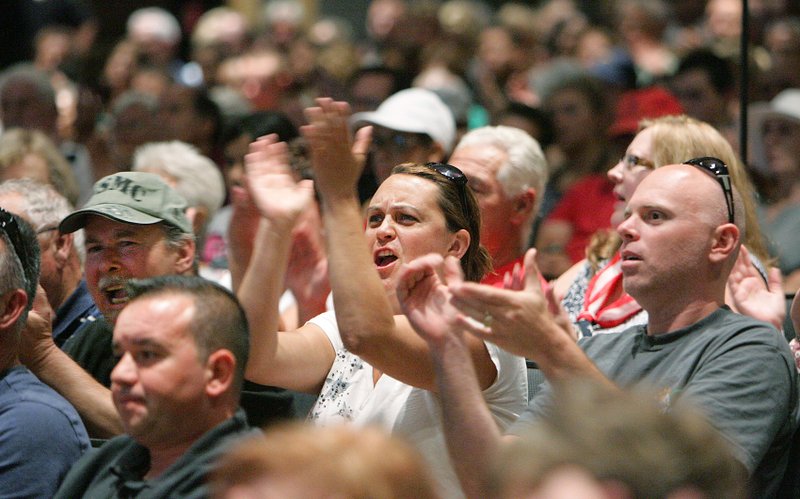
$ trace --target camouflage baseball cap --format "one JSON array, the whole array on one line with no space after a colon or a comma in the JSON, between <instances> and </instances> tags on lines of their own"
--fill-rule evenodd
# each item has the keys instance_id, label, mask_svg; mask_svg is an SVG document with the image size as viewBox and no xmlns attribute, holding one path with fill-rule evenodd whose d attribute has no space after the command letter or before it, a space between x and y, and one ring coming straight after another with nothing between
<instances>
[{"instance_id":1,"label":"camouflage baseball cap","mask_svg":"<svg viewBox=\"0 0 800 499\"><path fill-rule=\"evenodd\" d=\"M83 228L89 215L99 215L120 222L142 225L147 225L163 222L177 227L187 233L192 233L192 226L185 214L187 204L185 199L164 182L161 177L155 174L142 172L121 172L104 177L95 183L93 189L93 194L83 207L67 216L60 222L59 229L60 233L70 233Z\"/></svg>"}]
</instances>

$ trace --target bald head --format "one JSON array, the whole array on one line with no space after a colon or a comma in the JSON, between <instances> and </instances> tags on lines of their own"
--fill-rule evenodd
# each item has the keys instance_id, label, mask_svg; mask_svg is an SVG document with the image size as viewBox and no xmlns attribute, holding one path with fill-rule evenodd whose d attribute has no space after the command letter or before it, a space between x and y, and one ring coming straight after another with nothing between
<instances>
[{"instance_id":1,"label":"bald head","mask_svg":"<svg viewBox=\"0 0 800 499\"><path fill-rule=\"evenodd\" d=\"M722 181L710 171L702 167L688 164L675 164L658 168L645 178L642 184L661 186L663 191L673 190L677 200L681 198L687 209L691 209L710 224L719 225L729 222L728 209L725 192ZM740 232L740 237L744 239L745 227L744 207L741 196L732 183L728 181L733 199L733 219Z\"/></svg>"},{"instance_id":2,"label":"bald head","mask_svg":"<svg viewBox=\"0 0 800 499\"><path fill-rule=\"evenodd\" d=\"M625 290L651 314L666 302L674 302L678 297L691 301L722 303L726 280L738 254L740 231L736 225L728 223L728 211L722 188L714 176L698 167L689 165L669 165L654 170L639 184L629 202L626 211L626 219L617 227L623 241L621 251ZM735 215L734 220L741 219L741 199L735 194Z\"/></svg>"}]
</instances>

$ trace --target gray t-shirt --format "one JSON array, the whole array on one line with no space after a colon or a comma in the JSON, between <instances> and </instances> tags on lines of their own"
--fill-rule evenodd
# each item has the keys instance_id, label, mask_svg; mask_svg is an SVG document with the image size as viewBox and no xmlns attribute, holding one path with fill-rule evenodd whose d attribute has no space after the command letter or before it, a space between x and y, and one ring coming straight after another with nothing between
<instances>
[{"instance_id":1,"label":"gray t-shirt","mask_svg":"<svg viewBox=\"0 0 800 499\"><path fill-rule=\"evenodd\" d=\"M692 326L652 337L646 335L646 326L636 326L620 334L591 336L580 341L580 346L602 372L621 387L633 387L650 389L655 398L667 408L680 398L685 398L705 412L713 425L732 443L735 454L748 470L757 497L770 497L775 493L785 470L791 438L798 422L798 380L792 357L785 339L770 325L732 312L724 306ZM508 432L520 435L548 408L553 391L547 385Z\"/></svg>"}]
</instances>

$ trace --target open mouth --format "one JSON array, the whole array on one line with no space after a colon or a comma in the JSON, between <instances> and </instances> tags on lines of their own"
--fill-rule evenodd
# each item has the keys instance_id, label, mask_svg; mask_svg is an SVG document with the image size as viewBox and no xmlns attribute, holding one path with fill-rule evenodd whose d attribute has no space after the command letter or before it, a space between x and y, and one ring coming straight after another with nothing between
<instances>
[{"instance_id":1,"label":"open mouth","mask_svg":"<svg viewBox=\"0 0 800 499\"><path fill-rule=\"evenodd\" d=\"M374 261L377 267L384 267L392 263L398 259L390 250L380 250L375 254Z\"/></svg>"},{"instance_id":2,"label":"open mouth","mask_svg":"<svg viewBox=\"0 0 800 499\"><path fill-rule=\"evenodd\" d=\"M625 252L624 251L621 255L621 260L624 261L640 261L643 259L636 254Z\"/></svg>"},{"instance_id":3,"label":"open mouth","mask_svg":"<svg viewBox=\"0 0 800 499\"><path fill-rule=\"evenodd\" d=\"M106 287L102 290L108 302L114 305L123 304L127 302L129 298L122 284L117 284Z\"/></svg>"}]
</instances>

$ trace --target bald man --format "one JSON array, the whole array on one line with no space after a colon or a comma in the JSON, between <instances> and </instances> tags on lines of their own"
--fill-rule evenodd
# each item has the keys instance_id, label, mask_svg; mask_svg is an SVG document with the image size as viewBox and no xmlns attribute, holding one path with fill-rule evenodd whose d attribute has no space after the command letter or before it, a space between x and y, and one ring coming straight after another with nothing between
<instances>
[{"instance_id":1,"label":"bald man","mask_svg":"<svg viewBox=\"0 0 800 499\"><path fill-rule=\"evenodd\" d=\"M626 219L617 229L622 237L622 267L625 290L650 314L648 323L618 334L598 335L575 343L547 311L547 303L538 284L532 251L526 257L527 280L518 292L460 281L452 262L444 262L446 283L431 271L440 263L430 260L407 264L398 291L406 314L429 344L437 367L437 380L450 452L468 496L485 496L490 457L508 436L502 438L480 396L461 334L453 334L465 330L495 343L509 351L535 360L550 382L508 432L512 435L523 434L549 408L558 383L580 377L594 379L614 387L646 389L665 410L681 399L697 405L731 445L732 452L749 474L753 497L777 496L798 418L798 380L792 357L784 338L770 325L732 312L724 304L725 283L738 254L745 228L741 198L732 186L724 163L714 158L696 158L683 165L672 165L655 170L643 180L627 206ZM433 312L444 320L428 320ZM442 302L442 293L453 299Z\"/></svg>"}]
</instances>

